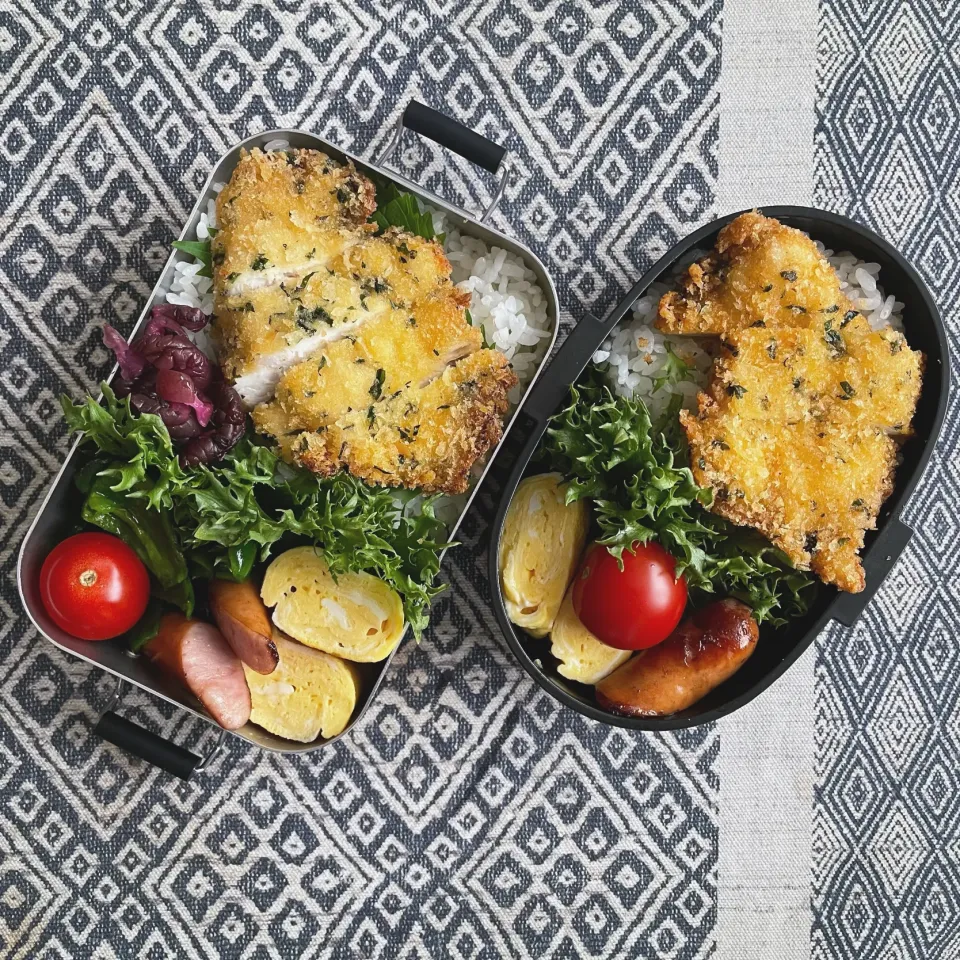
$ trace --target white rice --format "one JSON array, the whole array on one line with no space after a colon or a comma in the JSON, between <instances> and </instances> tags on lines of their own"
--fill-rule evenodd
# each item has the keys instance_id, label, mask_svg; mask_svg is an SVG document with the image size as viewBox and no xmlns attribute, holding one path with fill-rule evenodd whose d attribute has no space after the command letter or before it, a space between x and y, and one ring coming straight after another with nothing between
<instances>
[{"instance_id":1,"label":"white rice","mask_svg":"<svg viewBox=\"0 0 960 960\"><path fill-rule=\"evenodd\" d=\"M431 208L436 233L445 233L444 250L451 264L453 282L471 294L470 314L473 324L482 327L486 342L500 350L511 363L519 381L508 397L513 405L518 402L544 356L552 335L546 299L534 273L525 264L522 257L495 246L488 246L483 240L461 233L447 218L445 212Z\"/></svg>"},{"instance_id":2,"label":"white rice","mask_svg":"<svg viewBox=\"0 0 960 960\"><path fill-rule=\"evenodd\" d=\"M840 278L840 288L852 302L855 308L863 313L874 330L879 330L889 327L903 331L902 311L905 305L892 295L886 295L880 284L880 263L860 261L850 252L835 253L817 242L818 249L827 256Z\"/></svg>"},{"instance_id":3,"label":"white rice","mask_svg":"<svg viewBox=\"0 0 960 960\"><path fill-rule=\"evenodd\" d=\"M656 330L653 325L661 296L671 288L671 283L654 283L635 304L631 318L619 324L593 357L594 362L602 365L612 390L624 397L638 396L644 399L655 421L674 393L681 393L686 407L694 407L698 389L708 378L714 354L714 340L710 338L665 335ZM668 345L675 355L690 367L689 379L655 388L657 378L664 374Z\"/></svg>"},{"instance_id":4,"label":"white rice","mask_svg":"<svg viewBox=\"0 0 960 960\"><path fill-rule=\"evenodd\" d=\"M697 392L708 383L713 356L717 348L717 338L667 335L661 333L653 326L660 298L671 289L689 264L704 254L699 250L664 283L654 283L636 303L630 320L622 322L594 355L593 360L603 370L611 388L622 397L642 397L655 420L676 392L680 394L686 409L695 408ZM903 303L886 294L880 284L880 264L858 260L851 252L836 253L817 242L818 249L827 257L839 276L841 289L857 309L863 312L874 331L889 327L903 330ZM655 381L663 369L668 344L691 368L689 378L675 384L665 384L655 391Z\"/></svg>"}]
</instances>

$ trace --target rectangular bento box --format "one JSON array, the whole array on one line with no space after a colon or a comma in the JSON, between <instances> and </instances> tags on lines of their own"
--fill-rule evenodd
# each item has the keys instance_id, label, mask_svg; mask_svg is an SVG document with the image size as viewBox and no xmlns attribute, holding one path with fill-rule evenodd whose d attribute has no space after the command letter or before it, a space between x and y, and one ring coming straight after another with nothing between
<instances>
[{"instance_id":1,"label":"rectangular bento box","mask_svg":"<svg viewBox=\"0 0 960 960\"><path fill-rule=\"evenodd\" d=\"M868 531L861 555L866 574L866 587L861 593L844 593L822 584L807 614L778 629L762 627L757 650L734 675L686 710L667 716L620 716L600 707L594 699L593 689L560 676L547 638L535 639L509 621L499 574L499 547L509 506L519 483L527 474L540 471L530 468L551 417L561 409L570 387L579 378L597 350L653 284L666 279L714 246L719 231L741 213L728 214L682 239L655 264L603 320L585 315L566 339L523 408L511 444L522 446L500 491L500 501L490 532L489 569L494 611L505 639L526 672L556 700L592 719L616 726L647 730L681 729L711 722L743 706L774 683L799 658L831 620L853 627L905 548L913 532L900 517L932 454L946 416L950 364L946 332L936 305L919 274L893 246L864 225L839 215L807 207L769 206L760 211L835 250L852 252L858 259L879 263L884 289L903 303L904 331L911 346L926 355L923 385L913 422L914 432L904 443L892 493L882 506L875 530Z\"/></svg>"},{"instance_id":2,"label":"rectangular bento box","mask_svg":"<svg viewBox=\"0 0 960 960\"><path fill-rule=\"evenodd\" d=\"M390 182L438 210L464 234L519 256L534 274L546 302L549 337L521 399L508 416L500 443L487 459L448 532L453 537L553 347L559 327L559 310L555 288L542 263L529 249L484 222L502 196L508 173L501 163L505 151L461 125L418 104L411 104L402 116L393 141L377 162L365 161L308 132L292 129L274 130L252 136L234 146L215 165L179 238L193 240L200 217L216 194L213 184L228 181L242 150L263 146L281 139L292 148L316 148L343 162L352 162L358 170ZM144 659L131 655L119 644L82 641L67 635L55 625L45 611L39 595L39 571L44 558L76 513L77 505L73 483L78 440L70 450L23 541L18 564L18 585L25 609L41 635L58 648L117 677L119 690L124 680L181 707L213 724L197 700ZM388 156L399 143L406 118L409 129L414 129L491 171L504 171L494 198L481 218L474 217L384 166ZM171 769L171 765L157 761L156 754L179 749L117 717L123 723L120 736L103 735ZM303 752L321 748L339 737L303 744L285 740L249 723L234 735L276 752ZM353 717L341 736L350 731L377 693L396 651L384 661L362 665L363 686ZM162 302L163 292L171 287L176 262L190 258L175 250L170 256L130 337L134 338L155 304Z\"/></svg>"}]
</instances>

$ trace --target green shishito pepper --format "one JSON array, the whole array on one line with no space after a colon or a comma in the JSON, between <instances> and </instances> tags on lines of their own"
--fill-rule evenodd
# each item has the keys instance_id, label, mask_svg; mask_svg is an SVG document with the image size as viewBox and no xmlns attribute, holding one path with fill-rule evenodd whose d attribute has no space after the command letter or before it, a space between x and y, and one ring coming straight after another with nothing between
<instances>
[{"instance_id":1,"label":"green shishito pepper","mask_svg":"<svg viewBox=\"0 0 960 960\"><path fill-rule=\"evenodd\" d=\"M104 464L93 460L77 476L77 487L86 495L81 514L83 520L112 534L125 542L134 550L158 583L159 589L154 588L154 595L177 606L189 617L193 613L194 595L185 558L180 548L176 534L165 511L150 509L146 499L136 497L136 489L119 492L110 489L110 479L95 475Z\"/></svg>"},{"instance_id":2,"label":"green shishito pepper","mask_svg":"<svg viewBox=\"0 0 960 960\"><path fill-rule=\"evenodd\" d=\"M252 540L241 545L229 547L227 551L228 562L231 575L238 582L245 580L250 574L257 557L257 546Z\"/></svg>"}]
</instances>

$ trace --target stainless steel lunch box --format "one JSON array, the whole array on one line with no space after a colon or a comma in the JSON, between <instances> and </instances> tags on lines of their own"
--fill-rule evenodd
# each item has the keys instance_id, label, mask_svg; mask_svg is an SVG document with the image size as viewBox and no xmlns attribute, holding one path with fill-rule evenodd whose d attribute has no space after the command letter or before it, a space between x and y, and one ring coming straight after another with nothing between
<instances>
[{"instance_id":1,"label":"stainless steel lunch box","mask_svg":"<svg viewBox=\"0 0 960 960\"><path fill-rule=\"evenodd\" d=\"M252 136L233 147L217 162L179 238L194 238L197 222L213 196L212 184L228 180L243 148L262 147L276 138L286 140L292 147L319 149L342 161L352 161L361 172L376 174L445 212L462 232L521 256L534 273L546 299L552 334L541 362L504 431L504 439L552 350L559 327L559 308L554 284L539 259L527 248L486 223L502 197L510 175L503 148L445 116L414 102L402 114L393 138L375 162L362 160L310 133L297 130L275 130ZM213 724L212 720L190 694L143 659L128 654L120 644L79 641L60 630L48 616L40 599L38 581L42 561L55 543L61 529L76 516L78 504L73 484L77 445L75 441L24 539L18 561L18 585L25 609L41 635L62 650L117 677L117 688L112 702L95 730L99 735L185 779L203 766L198 756L122 718L113 712L126 681L180 706ZM500 177L491 205L477 218L384 166L407 128L421 134ZM272 751L290 753L317 750L340 737L300 745L277 737L249 723L234 735ZM380 663L364 665L364 687L355 714L343 735L353 728L376 695L394 655ZM175 250L167 261L151 296L131 334L132 339L160 297L159 291L170 287L175 263L185 257ZM500 447L489 458L451 530L451 540Z\"/></svg>"}]
</instances>

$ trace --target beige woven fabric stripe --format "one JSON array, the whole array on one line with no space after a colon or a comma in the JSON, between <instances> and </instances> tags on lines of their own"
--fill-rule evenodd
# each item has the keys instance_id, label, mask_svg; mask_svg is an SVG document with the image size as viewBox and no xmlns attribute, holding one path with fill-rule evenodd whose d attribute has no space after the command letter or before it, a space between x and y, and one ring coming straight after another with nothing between
<instances>
[{"instance_id":1,"label":"beige woven fabric stripe","mask_svg":"<svg viewBox=\"0 0 960 960\"><path fill-rule=\"evenodd\" d=\"M716 960L805 960L810 957L811 847L814 769L814 651L812 647L771 690L720 724L720 812ZM721 213L772 203L812 203L818 0L725 0L720 105L718 208Z\"/></svg>"}]
</instances>

